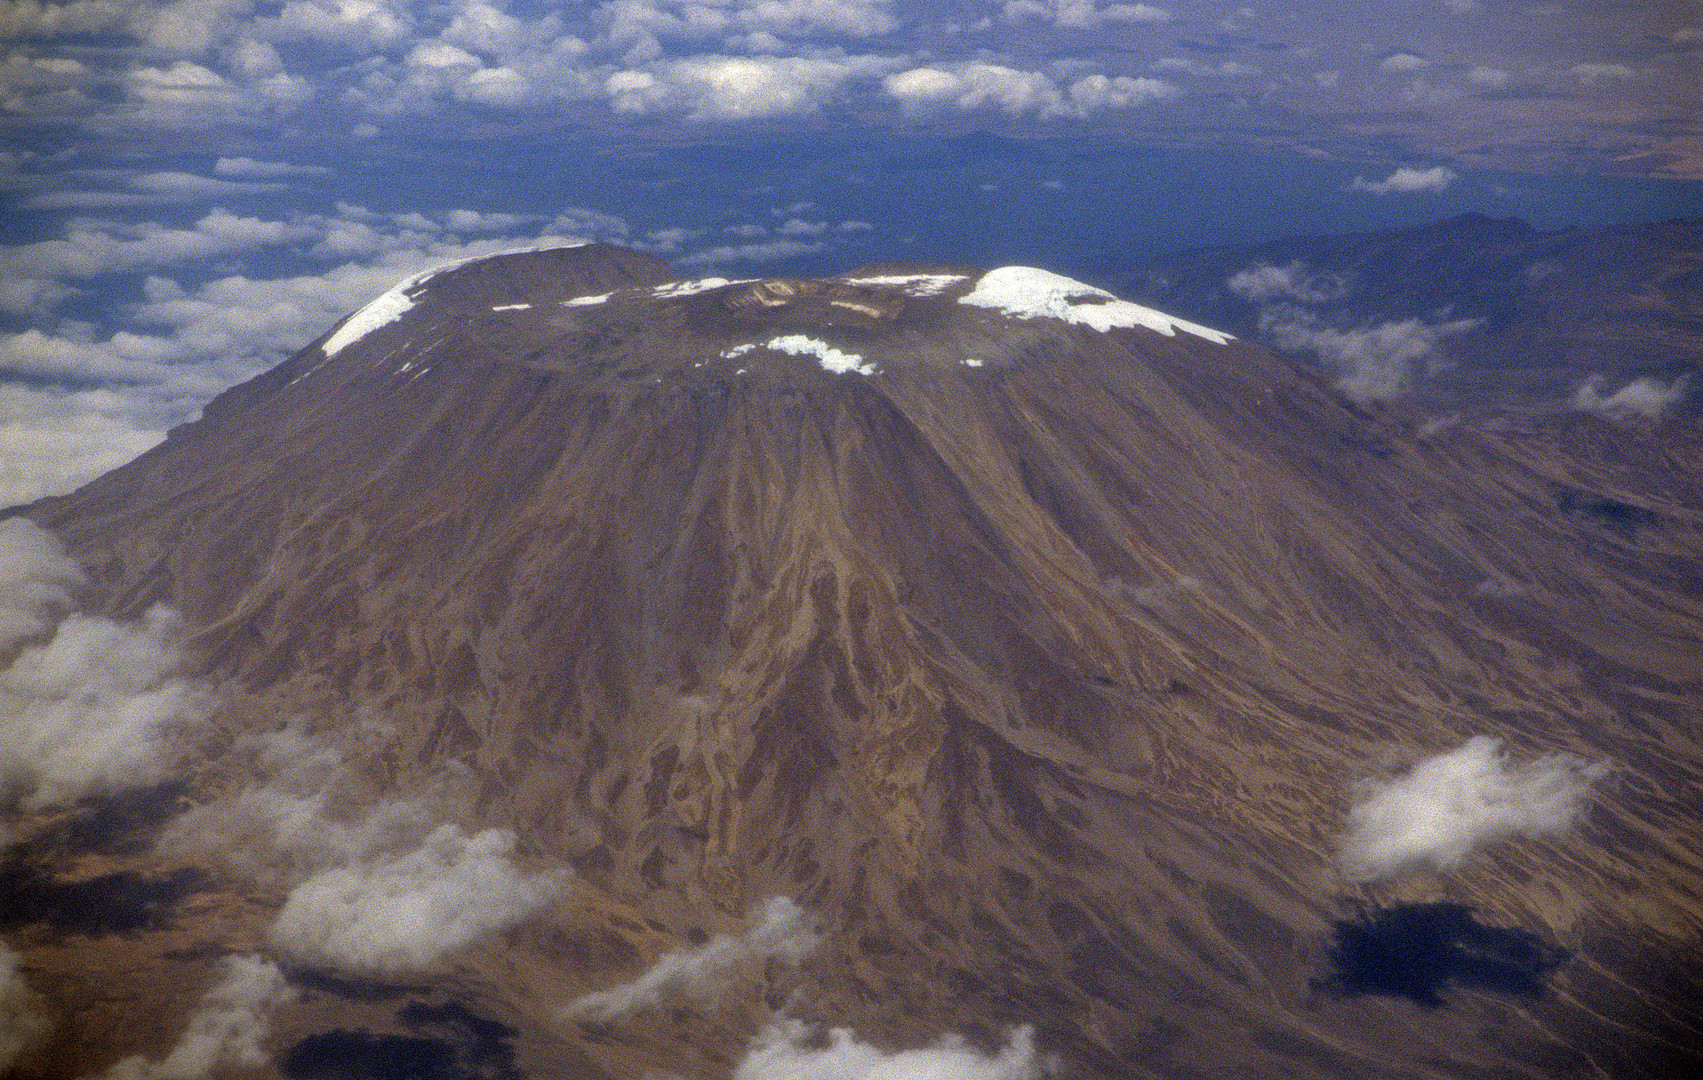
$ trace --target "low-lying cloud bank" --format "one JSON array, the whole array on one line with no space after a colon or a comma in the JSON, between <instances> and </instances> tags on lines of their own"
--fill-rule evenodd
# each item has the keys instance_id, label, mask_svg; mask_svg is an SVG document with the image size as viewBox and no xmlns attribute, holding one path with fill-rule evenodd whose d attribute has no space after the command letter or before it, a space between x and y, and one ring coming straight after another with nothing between
<instances>
[{"instance_id":1,"label":"low-lying cloud bank","mask_svg":"<svg viewBox=\"0 0 1703 1080\"><path fill-rule=\"evenodd\" d=\"M32 810L69 804L86 795L145 787L169 778L171 743L204 715L204 698L187 680L173 675L180 662L181 623L170 609L155 606L138 622L122 622L74 611L74 592L84 579L52 534L23 518L0 520L0 660L10 659L0 671L0 793Z\"/></svg>"},{"instance_id":2,"label":"low-lying cloud bank","mask_svg":"<svg viewBox=\"0 0 1703 1080\"><path fill-rule=\"evenodd\" d=\"M50 1030L51 1022L44 1013L42 999L27 983L19 970L19 956L4 943L0 941L0 1073L6 1073L22 1055L38 1043Z\"/></svg>"},{"instance_id":3,"label":"low-lying cloud bank","mask_svg":"<svg viewBox=\"0 0 1703 1080\"><path fill-rule=\"evenodd\" d=\"M772 896L756 908L755 921L743 935L718 934L702 945L667 952L639 978L604 991L581 996L568 1006L564 1015L606 1020L656 1005L666 997L685 996L709 1000L722 990L735 970L748 962L774 958L795 966L811 954L820 942L820 936L811 926L806 912L789 898Z\"/></svg>"},{"instance_id":4,"label":"low-lying cloud bank","mask_svg":"<svg viewBox=\"0 0 1703 1080\"><path fill-rule=\"evenodd\" d=\"M1349 814L1349 832L1342 844L1341 859L1344 872L1351 880L1365 882L1391 877L1426 864L1445 870L1459 865L1473 850L1493 841L1517 835L1534 836L1564 831L1582 809L1590 784L1607 773L1608 766L1568 754L1549 754L1519 765L1511 762L1498 739L1477 735L1457 749L1424 760L1400 777L1366 785Z\"/></svg>"},{"instance_id":5,"label":"low-lying cloud bank","mask_svg":"<svg viewBox=\"0 0 1703 1080\"><path fill-rule=\"evenodd\" d=\"M278 967L272 962L250 954L229 956L225 978L206 993L182 1036L167 1057L156 1063L137 1055L120 1060L104 1076L103 1080L200 1080L233 1069L256 1069L268 1067L272 1061L264 1046L275 1010L295 996Z\"/></svg>"},{"instance_id":6,"label":"low-lying cloud bank","mask_svg":"<svg viewBox=\"0 0 1703 1080\"><path fill-rule=\"evenodd\" d=\"M888 1053L857 1039L851 1030L839 1027L829 1032L826 1045L820 1045L817 1031L801 1021L782 1017L761 1031L734 1073L734 1080L959 1080L1039 1080L1054 1074L1056 1065L1035 1047L1032 1028L1025 1026L1012 1030L1000 1052L989 1057L954 1037L947 1037L928 1048Z\"/></svg>"},{"instance_id":7,"label":"low-lying cloud bank","mask_svg":"<svg viewBox=\"0 0 1703 1080\"><path fill-rule=\"evenodd\" d=\"M448 823L435 830L418 850L344 866L318 874L293 889L268 936L273 944L292 956L311 963L385 974L423 970L446 954L469 946L487 934L519 922L545 905L557 893L558 881L550 875L523 876L511 863L516 837L509 829L488 829L469 836L456 825Z\"/></svg>"}]
</instances>

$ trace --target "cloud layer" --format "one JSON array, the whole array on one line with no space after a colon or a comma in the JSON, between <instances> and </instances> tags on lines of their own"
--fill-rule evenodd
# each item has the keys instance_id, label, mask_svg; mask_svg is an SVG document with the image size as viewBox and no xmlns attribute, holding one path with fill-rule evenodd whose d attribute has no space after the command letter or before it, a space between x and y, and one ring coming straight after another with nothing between
<instances>
[{"instance_id":1,"label":"cloud layer","mask_svg":"<svg viewBox=\"0 0 1703 1080\"><path fill-rule=\"evenodd\" d=\"M168 608L154 607L138 622L121 622L69 610L70 590L82 579L52 535L23 518L0 520L0 657L17 650L0 673L0 785L5 796L33 809L68 804L87 794L130 789L160 782L169 777L169 754L174 738L203 715L204 699L188 681L172 674L179 662L180 621Z\"/></svg>"},{"instance_id":2,"label":"cloud layer","mask_svg":"<svg viewBox=\"0 0 1703 1080\"><path fill-rule=\"evenodd\" d=\"M1460 864L1475 848L1514 835L1536 836L1565 830L1582 809L1590 784L1605 775L1609 767L1567 754L1549 754L1519 765L1511 762L1498 739L1477 735L1456 749L1424 760L1400 777L1366 785L1349 814L1349 830L1342 843L1341 862L1347 877L1358 882L1390 877L1426 864L1447 870Z\"/></svg>"},{"instance_id":3,"label":"cloud layer","mask_svg":"<svg viewBox=\"0 0 1703 1080\"><path fill-rule=\"evenodd\" d=\"M565 1014L607 1020L654 1006L675 995L711 1000L725 988L737 969L751 962L773 958L795 966L812 953L820 940L803 909L786 897L770 897L755 909L753 925L742 935L716 934L705 944L666 952L649 970L631 982L580 997L567 1007Z\"/></svg>"},{"instance_id":4,"label":"cloud layer","mask_svg":"<svg viewBox=\"0 0 1703 1080\"><path fill-rule=\"evenodd\" d=\"M1026 1026L1013 1030L997 1055L986 1055L951 1036L926 1049L886 1052L858 1040L850 1029L838 1028L829 1031L825 1045L818 1045L817 1031L800 1021L780 1018L760 1033L734 1072L734 1080L1038 1080L1054 1074L1053 1063L1035 1047L1032 1029Z\"/></svg>"}]
</instances>

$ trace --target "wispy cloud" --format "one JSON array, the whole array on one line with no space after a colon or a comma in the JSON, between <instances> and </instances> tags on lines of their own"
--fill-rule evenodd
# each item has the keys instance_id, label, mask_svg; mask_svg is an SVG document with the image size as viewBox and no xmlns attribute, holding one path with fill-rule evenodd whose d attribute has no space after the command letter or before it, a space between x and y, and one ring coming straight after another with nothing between
<instances>
[{"instance_id":1,"label":"wispy cloud","mask_svg":"<svg viewBox=\"0 0 1703 1080\"><path fill-rule=\"evenodd\" d=\"M773 958L795 966L812 953L821 939L803 909L786 897L771 897L757 907L753 924L741 935L717 934L706 943L665 953L652 967L635 980L575 999L564 1011L566 1015L606 1020L654 1006L673 995L710 1000L725 988L733 974L745 964Z\"/></svg>"},{"instance_id":2,"label":"wispy cloud","mask_svg":"<svg viewBox=\"0 0 1703 1080\"><path fill-rule=\"evenodd\" d=\"M1473 850L1493 841L1517 835L1534 836L1564 831L1582 809L1590 784L1608 773L1608 764L1590 762L1571 754L1548 754L1521 764L1512 763L1498 739L1476 735L1457 749L1423 760L1402 776L1365 784L1351 810L1341 853L1342 868L1351 880L1369 881L1390 877L1426 864L1447 870L1460 864Z\"/></svg>"},{"instance_id":3,"label":"wispy cloud","mask_svg":"<svg viewBox=\"0 0 1703 1080\"><path fill-rule=\"evenodd\" d=\"M1336 276L1315 272L1297 260L1284 266L1256 264L1226 279L1227 289L1257 306L1259 327L1279 349L1313 354L1338 374L1337 388L1358 404L1393 400L1409 392L1420 377L1445 363L1444 341L1478 327L1478 320L1429 321L1413 318L1342 328L1330 325L1312 308L1345 298L1349 284Z\"/></svg>"},{"instance_id":4,"label":"wispy cloud","mask_svg":"<svg viewBox=\"0 0 1703 1080\"><path fill-rule=\"evenodd\" d=\"M1423 169L1401 166L1383 180L1369 181L1358 175L1347 186L1347 190L1364 192L1375 195L1408 194L1432 194L1442 192L1459 179L1459 174L1451 168L1440 166Z\"/></svg>"},{"instance_id":5,"label":"wispy cloud","mask_svg":"<svg viewBox=\"0 0 1703 1080\"><path fill-rule=\"evenodd\" d=\"M1603 393L1606 378L1598 373L1587 378L1576 390L1571 400L1574 409L1610 415L1636 414L1654 419L1685 398L1691 381L1687 375L1679 375L1666 384L1652 376L1642 376L1630 381L1612 394Z\"/></svg>"}]
</instances>

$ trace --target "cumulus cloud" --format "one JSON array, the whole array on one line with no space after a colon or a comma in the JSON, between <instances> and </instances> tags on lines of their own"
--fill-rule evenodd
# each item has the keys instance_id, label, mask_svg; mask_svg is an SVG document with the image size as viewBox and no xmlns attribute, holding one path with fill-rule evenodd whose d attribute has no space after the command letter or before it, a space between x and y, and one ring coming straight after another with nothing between
<instances>
[{"instance_id":1,"label":"cumulus cloud","mask_svg":"<svg viewBox=\"0 0 1703 1080\"><path fill-rule=\"evenodd\" d=\"M1123 3L1101 4L1091 0L1007 0L1001 10L1001 19L1010 22L1033 20L1048 21L1063 29L1094 29L1109 23L1135 23L1158 24L1171 21L1173 15L1165 9L1142 3L1133 4Z\"/></svg>"},{"instance_id":2,"label":"cumulus cloud","mask_svg":"<svg viewBox=\"0 0 1703 1080\"><path fill-rule=\"evenodd\" d=\"M579 997L566 1008L565 1014L607 1020L657 1005L665 999L682 996L709 1000L722 990L736 970L754 962L773 958L796 966L812 953L821 940L803 909L786 897L770 897L755 909L755 920L743 935L718 934L702 945L667 952L639 978L613 988Z\"/></svg>"},{"instance_id":3,"label":"cumulus cloud","mask_svg":"<svg viewBox=\"0 0 1703 1080\"><path fill-rule=\"evenodd\" d=\"M872 78L891 70L895 61L875 56L823 57L702 55L652 63L643 69L618 71L608 77L604 84L611 106L620 115L642 115L659 112L680 112L690 121L738 121L813 114L840 96L852 80Z\"/></svg>"},{"instance_id":4,"label":"cumulus cloud","mask_svg":"<svg viewBox=\"0 0 1703 1080\"><path fill-rule=\"evenodd\" d=\"M1045 72L1020 70L989 62L979 61L960 64L915 68L887 76L882 87L909 114L956 110L994 109L1014 117L1031 115L1039 119L1081 118L1105 108L1127 108L1169 99L1181 94L1176 87L1161 80L1097 74L1081 77L1063 89Z\"/></svg>"},{"instance_id":5,"label":"cumulus cloud","mask_svg":"<svg viewBox=\"0 0 1703 1080\"><path fill-rule=\"evenodd\" d=\"M734 1072L734 1080L972 1080L1039 1080L1055 1074L1057 1064L1035 1047L1032 1027L1024 1026L1011 1031L1004 1046L992 1056L981 1053L957 1037L946 1037L927 1049L887 1052L858 1040L851 1030L837 1027L828 1033L826 1045L820 1045L816 1030L801 1021L788 1018L775 1021L761 1031Z\"/></svg>"},{"instance_id":6,"label":"cumulus cloud","mask_svg":"<svg viewBox=\"0 0 1703 1080\"><path fill-rule=\"evenodd\" d=\"M1449 188L1460 175L1450 168L1440 166L1424 169L1402 166L1383 180L1369 181L1358 175L1348 185L1348 190L1365 192L1376 195L1429 193L1437 193Z\"/></svg>"},{"instance_id":7,"label":"cumulus cloud","mask_svg":"<svg viewBox=\"0 0 1703 1080\"><path fill-rule=\"evenodd\" d=\"M139 622L120 622L64 609L65 590L80 579L68 576L65 556L53 537L27 520L13 517L0 525L0 623L21 636L0 643L0 649L23 644L0 674L0 784L8 798L21 800L28 809L66 805L87 794L146 786L169 778L169 749L182 730L204 715L202 697L187 681L172 674L179 663L180 622L170 609L155 606Z\"/></svg>"},{"instance_id":8,"label":"cumulus cloud","mask_svg":"<svg viewBox=\"0 0 1703 1080\"><path fill-rule=\"evenodd\" d=\"M1612 394L1604 394L1605 377L1594 373L1576 389L1571 401L1575 409L1609 415L1637 414L1654 419L1686 396L1690 379L1685 375L1678 376L1666 384L1652 376L1642 376L1629 382Z\"/></svg>"},{"instance_id":9,"label":"cumulus cloud","mask_svg":"<svg viewBox=\"0 0 1703 1080\"><path fill-rule=\"evenodd\" d=\"M0 941L0 1072L8 1072L21 1056L38 1043L51 1028L51 1022L45 1013L43 1000L28 984L19 968L19 957L9 946Z\"/></svg>"},{"instance_id":10,"label":"cumulus cloud","mask_svg":"<svg viewBox=\"0 0 1703 1080\"><path fill-rule=\"evenodd\" d=\"M1582 808L1590 784L1607 773L1608 766L1567 754L1549 754L1522 764L1511 763L1499 739L1476 735L1458 748L1424 760L1401 777L1365 784L1349 814L1349 831L1342 844L1341 858L1344 871L1354 881L1370 881L1390 877L1426 864L1447 870L1460 864L1473 850L1493 841L1517 835L1534 836L1564 831Z\"/></svg>"},{"instance_id":11,"label":"cumulus cloud","mask_svg":"<svg viewBox=\"0 0 1703 1080\"><path fill-rule=\"evenodd\" d=\"M295 997L276 963L251 954L228 956L225 978L205 993L182 1036L167 1056L157 1063L136 1055L119 1061L104 1075L103 1080L201 1080L232 1069L252 1070L268 1067L272 1060L265 1047L275 1010Z\"/></svg>"},{"instance_id":12,"label":"cumulus cloud","mask_svg":"<svg viewBox=\"0 0 1703 1080\"><path fill-rule=\"evenodd\" d=\"M1431 60L1411 52L1399 51L1387 55L1379 61L1378 71L1388 74L1403 74L1425 69L1433 65Z\"/></svg>"},{"instance_id":13,"label":"cumulus cloud","mask_svg":"<svg viewBox=\"0 0 1703 1080\"><path fill-rule=\"evenodd\" d=\"M518 923L544 906L557 893L560 882L554 875L524 875L511 862L517 838L509 829L488 829L469 836L456 824L446 824L433 831L419 849L400 855L379 857L319 873L292 890L269 933L269 940L280 949L305 962L365 972L392 974L426 969L447 954L469 946L490 933Z\"/></svg>"}]
</instances>

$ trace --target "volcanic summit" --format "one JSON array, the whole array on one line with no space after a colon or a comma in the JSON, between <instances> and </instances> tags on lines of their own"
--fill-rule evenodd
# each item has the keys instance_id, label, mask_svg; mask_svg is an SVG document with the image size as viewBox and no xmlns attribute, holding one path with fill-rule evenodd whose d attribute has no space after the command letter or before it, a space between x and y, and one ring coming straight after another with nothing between
<instances>
[{"instance_id":1,"label":"volcanic summit","mask_svg":"<svg viewBox=\"0 0 1703 1080\"><path fill-rule=\"evenodd\" d=\"M5 922L50 1029L17 1058L21 1077L91 1076L127 1059L133 1075L706 1077L863 1076L875 1060L956 1077L1572 1077L1663 1075L1699 1061L1699 810L1703 502L1696 435L1535 409L1478 427L1347 403L1321 376L1236 339L1037 268L868 267L830 278L680 281L659 258L594 244L476 260L402 283L275 369L222 395L156 450L73 493L24 508L82 567L81 602L119 624L168 607L181 623L181 670L210 702L160 742L169 768L90 784L80 800L22 796L5 873L34 906ZM51 901L79 887L146 912L131 923L69 926ZM249 1021L194 1073L185 1042L214 999Z\"/></svg>"}]
</instances>

